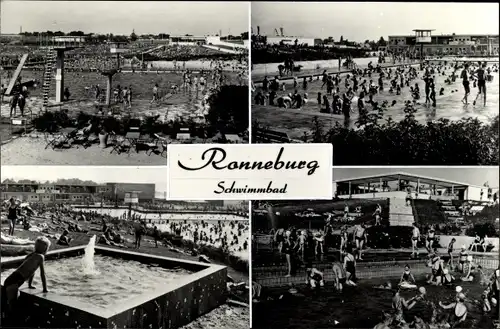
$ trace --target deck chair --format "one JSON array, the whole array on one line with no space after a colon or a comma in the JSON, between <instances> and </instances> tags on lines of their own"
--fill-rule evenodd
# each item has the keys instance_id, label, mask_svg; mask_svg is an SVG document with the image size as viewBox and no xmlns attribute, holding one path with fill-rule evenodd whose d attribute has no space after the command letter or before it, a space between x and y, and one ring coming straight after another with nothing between
<instances>
[{"instance_id":1,"label":"deck chair","mask_svg":"<svg viewBox=\"0 0 500 329\"><path fill-rule=\"evenodd\" d=\"M154 152L156 153L158 151L159 145L158 147L159 140L158 135L154 134L153 134L149 136L151 138L146 139L141 138L141 144L145 145L147 148L146 154L149 156ZM149 151L149 155L148 153Z\"/></svg>"},{"instance_id":2,"label":"deck chair","mask_svg":"<svg viewBox=\"0 0 500 329\"><path fill-rule=\"evenodd\" d=\"M115 141L113 145L113 147L110 153L111 155L114 151L118 154L120 154L124 152L129 148L131 147L131 145L127 143L126 137L117 135L115 137Z\"/></svg>"},{"instance_id":3,"label":"deck chair","mask_svg":"<svg viewBox=\"0 0 500 329\"><path fill-rule=\"evenodd\" d=\"M156 134L153 134L154 139L155 137L156 143L156 150L151 150L149 155L154 152L159 154L162 158L163 156L163 154L167 155L167 148L168 144L167 139L160 136Z\"/></svg>"}]
</instances>

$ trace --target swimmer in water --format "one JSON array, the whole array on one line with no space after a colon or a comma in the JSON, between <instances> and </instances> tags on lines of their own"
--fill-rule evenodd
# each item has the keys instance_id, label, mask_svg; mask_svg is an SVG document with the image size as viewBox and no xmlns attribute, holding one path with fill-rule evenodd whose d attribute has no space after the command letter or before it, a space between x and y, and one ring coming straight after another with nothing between
<instances>
[{"instance_id":1,"label":"swimmer in water","mask_svg":"<svg viewBox=\"0 0 500 329\"><path fill-rule=\"evenodd\" d=\"M466 318L467 314L467 308L465 304L464 303L466 297L463 293L459 293L457 297L455 302L448 305L444 305L440 300L439 305L444 309L452 309L449 319L449 322L451 326L451 328L455 328L458 324L463 322Z\"/></svg>"},{"instance_id":2,"label":"swimmer in water","mask_svg":"<svg viewBox=\"0 0 500 329\"><path fill-rule=\"evenodd\" d=\"M373 329L391 329L390 325L391 325L393 321L393 317L391 315L384 312L384 319L380 323L376 325Z\"/></svg>"},{"instance_id":3,"label":"swimmer in water","mask_svg":"<svg viewBox=\"0 0 500 329\"><path fill-rule=\"evenodd\" d=\"M444 268L446 269L443 269L443 273L442 280L443 285L449 285L453 284L453 283L455 279L449 272L448 268Z\"/></svg>"},{"instance_id":4,"label":"swimmer in water","mask_svg":"<svg viewBox=\"0 0 500 329\"><path fill-rule=\"evenodd\" d=\"M427 283L437 285L441 285L442 283L443 269L443 261L439 256L434 254L429 261L429 265L432 269L431 275L428 280Z\"/></svg>"},{"instance_id":5,"label":"swimmer in water","mask_svg":"<svg viewBox=\"0 0 500 329\"><path fill-rule=\"evenodd\" d=\"M405 265L403 274L402 275L399 284L400 285L404 283L405 284L415 284L415 279L410 270L410 266L408 265L409 264Z\"/></svg>"},{"instance_id":6,"label":"swimmer in water","mask_svg":"<svg viewBox=\"0 0 500 329\"><path fill-rule=\"evenodd\" d=\"M405 324L404 316L403 312L406 308L406 310L410 310L412 308L416 305L416 301L413 301L418 298L416 297L412 298L408 301L406 301L401 295L400 297L400 292L398 288L394 293L392 300L392 307L395 312L395 316L394 321L399 324Z\"/></svg>"},{"instance_id":7,"label":"swimmer in water","mask_svg":"<svg viewBox=\"0 0 500 329\"><path fill-rule=\"evenodd\" d=\"M472 255L468 255L466 261L467 262L463 265L464 269L464 272L466 272L466 275L461 278L462 281L472 282L474 280L474 276L471 274L473 267L473 259Z\"/></svg>"},{"instance_id":8,"label":"swimmer in water","mask_svg":"<svg viewBox=\"0 0 500 329\"><path fill-rule=\"evenodd\" d=\"M306 280L306 284L308 284L310 288L315 288L319 286L322 287L324 286L324 279L323 273L318 270L311 265L313 264L309 262L306 269L306 273L307 275Z\"/></svg>"}]
</instances>

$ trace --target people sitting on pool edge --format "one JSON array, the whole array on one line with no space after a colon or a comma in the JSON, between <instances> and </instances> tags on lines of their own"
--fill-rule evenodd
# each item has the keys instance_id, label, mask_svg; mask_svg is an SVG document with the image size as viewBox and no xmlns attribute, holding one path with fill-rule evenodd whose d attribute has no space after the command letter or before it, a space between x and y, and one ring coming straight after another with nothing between
<instances>
[{"instance_id":1,"label":"people sitting on pool edge","mask_svg":"<svg viewBox=\"0 0 500 329\"><path fill-rule=\"evenodd\" d=\"M415 285L415 281L416 282L414 277L410 270L410 267L407 263L404 268L404 271L401 277L399 284L399 286L406 285Z\"/></svg>"},{"instance_id":2,"label":"people sitting on pool edge","mask_svg":"<svg viewBox=\"0 0 500 329\"><path fill-rule=\"evenodd\" d=\"M22 264L11 274L5 279L2 289L2 304L7 306L6 308L2 307L2 310L7 310L8 317L11 319L15 319L16 310L15 310L19 289L28 279L28 285L30 289L37 289L32 284L36 270L40 267L40 275L44 294L48 292L47 287L44 265L45 255L49 249L51 244L50 240L44 236L40 236L35 240L34 251L28 255L26 257ZM6 325L5 321L3 324Z\"/></svg>"},{"instance_id":3,"label":"people sitting on pool edge","mask_svg":"<svg viewBox=\"0 0 500 329\"><path fill-rule=\"evenodd\" d=\"M323 273L314 267L312 266L312 262L308 262L307 266L306 267L306 275L307 275L306 279L306 283L310 288L323 287L324 285L324 279Z\"/></svg>"}]
</instances>

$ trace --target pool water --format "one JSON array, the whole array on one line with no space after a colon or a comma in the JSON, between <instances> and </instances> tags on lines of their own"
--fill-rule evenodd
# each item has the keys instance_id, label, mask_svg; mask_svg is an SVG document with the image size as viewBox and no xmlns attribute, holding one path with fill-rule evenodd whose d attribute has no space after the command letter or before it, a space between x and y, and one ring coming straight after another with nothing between
<instances>
[{"instance_id":1,"label":"pool water","mask_svg":"<svg viewBox=\"0 0 500 329\"><path fill-rule=\"evenodd\" d=\"M375 289L372 287L386 282L378 278L377 280L361 280L360 285L356 287L346 287L341 295L333 289L332 284L327 282L324 288L314 291L305 288L299 289L299 293L294 295L286 293L286 289L272 290L268 292L274 300L268 301L262 301L253 305L253 328L260 328L372 328L382 320L382 312L391 310L392 291ZM479 299L484 288L477 284L465 283L460 282L472 304L467 304L468 310L467 320L456 328L494 328L492 319L497 318L499 313L483 316L480 307L473 301ZM441 301L446 304L453 302L455 294L455 286L447 287L426 286L424 278L417 280L419 286L424 285L427 291L427 300L433 302L442 311L437 302ZM409 323L416 314L428 323L432 315L432 309L431 304L421 300L411 310L405 312L405 318ZM416 295L416 290L400 292L406 300ZM397 286L398 279L391 279L392 286Z\"/></svg>"},{"instance_id":2,"label":"pool water","mask_svg":"<svg viewBox=\"0 0 500 329\"><path fill-rule=\"evenodd\" d=\"M165 269L156 264L144 264L140 262L105 256L95 255L94 262L97 273L89 274L82 274L82 257L65 258L46 262L45 267L48 289L50 294L74 298L80 302L96 306L103 307L130 299L147 291L152 291L177 279L193 273L184 269L177 268L173 269ZM35 274L34 284L38 289L42 288L39 272ZM15 269L9 269L1 272L2 283Z\"/></svg>"}]
</instances>

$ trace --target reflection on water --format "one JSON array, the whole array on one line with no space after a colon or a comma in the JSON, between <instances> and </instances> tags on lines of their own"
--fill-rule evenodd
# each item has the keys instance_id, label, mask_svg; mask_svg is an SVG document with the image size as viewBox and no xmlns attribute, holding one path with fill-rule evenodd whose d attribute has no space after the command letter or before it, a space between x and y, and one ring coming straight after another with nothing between
<instances>
[{"instance_id":1,"label":"reflection on water","mask_svg":"<svg viewBox=\"0 0 500 329\"><path fill-rule=\"evenodd\" d=\"M257 303L253 307L253 315L267 314L264 316L253 316L254 328L281 328L285 327L316 328L373 328L381 319L382 312L391 310L392 291L386 290L380 290L371 288L384 282L381 278L376 280L361 280L360 287L347 287L341 295L332 289L332 285L327 284L324 289L317 291L303 290L299 295L286 295L281 299L277 298L283 294L283 290L272 292L274 300ZM414 308L404 314L410 322L415 314L427 322L431 320L432 313L431 301L436 305L440 301L446 304L453 302L455 294L455 286L449 287L426 286L427 296L426 301L418 302ZM470 301L467 305L468 313L466 322L462 324L459 328L493 328L492 315L484 316L476 302L480 297L484 288L475 283L460 283ZM406 300L416 295L416 291L404 291L401 294ZM399 280L391 279L392 286L396 286ZM424 280L418 280L419 285L424 285ZM272 309L272 312L265 311ZM336 326L335 321L339 322Z\"/></svg>"},{"instance_id":2,"label":"reflection on water","mask_svg":"<svg viewBox=\"0 0 500 329\"><path fill-rule=\"evenodd\" d=\"M148 264L111 257L96 255L94 259L95 267L101 274L87 275L82 275L82 259L78 257L65 258L46 262L45 268L49 293L56 295L70 297L86 304L103 307L132 298L147 291L152 291L171 282L176 279L192 273L183 269L167 269L160 267L156 264ZM3 280L16 269L10 269L2 272ZM41 286L38 273L35 277L35 285Z\"/></svg>"}]
</instances>

